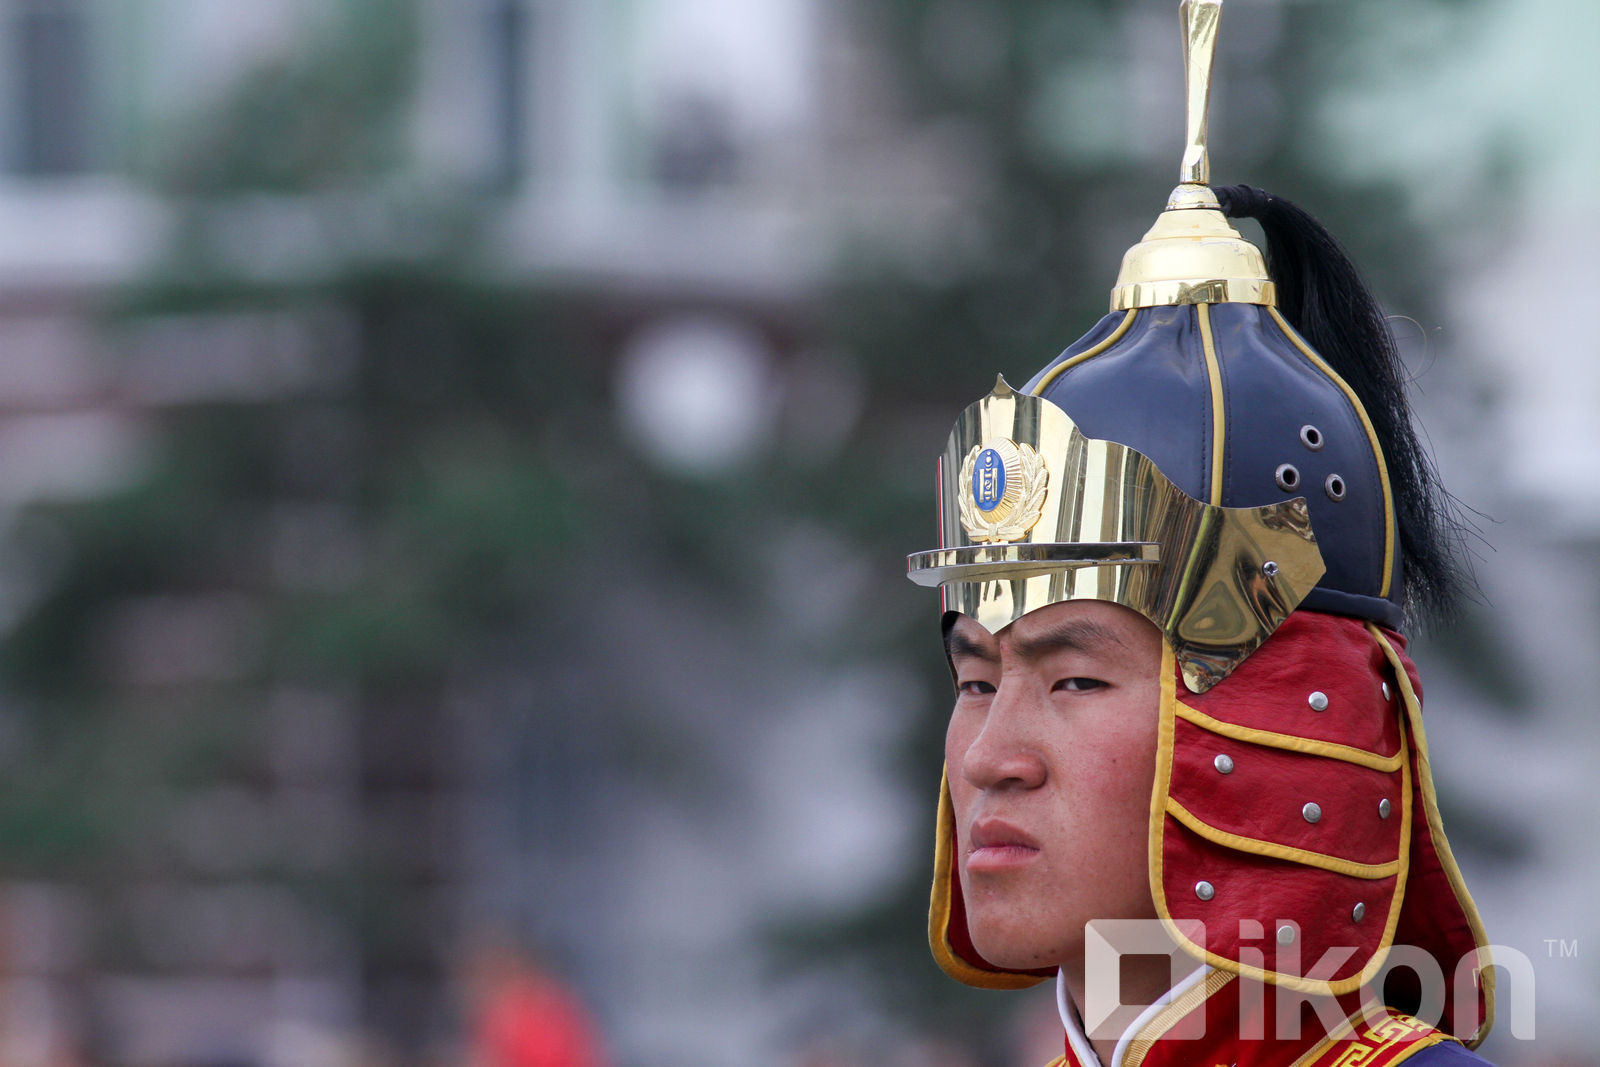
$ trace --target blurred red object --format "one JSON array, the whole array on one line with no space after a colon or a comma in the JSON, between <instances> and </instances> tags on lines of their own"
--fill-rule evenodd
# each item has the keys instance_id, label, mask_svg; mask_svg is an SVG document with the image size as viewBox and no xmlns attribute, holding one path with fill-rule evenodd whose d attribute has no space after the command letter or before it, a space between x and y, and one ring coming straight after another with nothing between
<instances>
[{"instance_id":1,"label":"blurred red object","mask_svg":"<svg viewBox=\"0 0 1600 1067\"><path fill-rule=\"evenodd\" d=\"M562 980L542 970L530 957L506 947L482 947L469 965L474 1007L469 1026L473 1067L608 1067L599 1033L581 999Z\"/></svg>"}]
</instances>

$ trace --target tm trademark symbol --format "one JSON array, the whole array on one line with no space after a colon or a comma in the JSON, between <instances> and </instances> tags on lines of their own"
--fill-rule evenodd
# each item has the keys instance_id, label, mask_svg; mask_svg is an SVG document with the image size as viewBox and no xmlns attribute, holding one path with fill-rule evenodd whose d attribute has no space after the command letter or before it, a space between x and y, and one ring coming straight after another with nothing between
<instances>
[{"instance_id":1,"label":"tm trademark symbol","mask_svg":"<svg viewBox=\"0 0 1600 1067\"><path fill-rule=\"evenodd\" d=\"M1578 957L1578 939L1569 940L1561 939L1547 938L1543 940L1549 957L1574 958Z\"/></svg>"}]
</instances>

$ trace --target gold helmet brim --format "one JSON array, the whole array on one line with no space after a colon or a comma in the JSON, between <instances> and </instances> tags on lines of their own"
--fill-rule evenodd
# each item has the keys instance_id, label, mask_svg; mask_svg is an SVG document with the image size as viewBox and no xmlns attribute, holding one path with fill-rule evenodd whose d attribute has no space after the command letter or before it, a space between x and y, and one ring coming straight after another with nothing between
<instances>
[{"instance_id":1,"label":"gold helmet brim","mask_svg":"<svg viewBox=\"0 0 1600 1067\"><path fill-rule=\"evenodd\" d=\"M1018 393L999 378L991 393L968 407L956 422L939 465L941 547L908 556L908 576L919 584L941 587L945 609L967 614L993 633L1045 605L1076 599L1104 600L1136 610L1159 628L1172 646L1189 690L1201 693L1222 679L1271 634L1321 578L1324 568L1303 497L1255 508L1227 508L1201 502L1178 489L1146 456L1122 444L1086 437L1063 410L1042 398Z\"/></svg>"}]
</instances>

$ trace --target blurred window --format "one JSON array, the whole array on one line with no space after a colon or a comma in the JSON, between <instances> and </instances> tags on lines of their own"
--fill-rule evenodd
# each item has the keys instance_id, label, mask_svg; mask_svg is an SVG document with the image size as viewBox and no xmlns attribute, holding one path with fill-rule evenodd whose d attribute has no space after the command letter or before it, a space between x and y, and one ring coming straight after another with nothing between
<instances>
[{"instance_id":1,"label":"blurred window","mask_svg":"<svg viewBox=\"0 0 1600 1067\"><path fill-rule=\"evenodd\" d=\"M10 150L11 169L26 175L43 176L82 173L92 166L90 29L88 12L82 0L15 0L10 12L8 37L12 51L11 58L14 142Z\"/></svg>"},{"instance_id":2,"label":"blurred window","mask_svg":"<svg viewBox=\"0 0 1600 1067\"><path fill-rule=\"evenodd\" d=\"M527 95L529 91L528 59L533 30L533 14L525 0L488 0L486 29L491 76L492 131L494 138L493 178L503 188L515 188L526 175L528 164L527 154L529 141Z\"/></svg>"},{"instance_id":3,"label":"blurred window","mask_svg":"<svg viewBox=\"0 0 1600 1067\"><path fill-rule=\"evenodd\" d=\"M803 147L816 93L818 23L825 5L815 0L643 0L618 5L619 51L628 59L625 108L632 142L629 178L670 196L779 182L806 153Z\"/></svg>"},{"instance_id":4,"label":"blurred window","mask_svg":"<svg viewBox=\"0 0 1600 1067\"><path fill-rule=\"evenodd\" d=\"M656 120L652 141L652 170L654 179L660 186L673 191L690 191L733 184L738 176L740 148L734 129L734 118L722 100L708 95L685 95L668 101Z\"/></svg>"}]
</instances>

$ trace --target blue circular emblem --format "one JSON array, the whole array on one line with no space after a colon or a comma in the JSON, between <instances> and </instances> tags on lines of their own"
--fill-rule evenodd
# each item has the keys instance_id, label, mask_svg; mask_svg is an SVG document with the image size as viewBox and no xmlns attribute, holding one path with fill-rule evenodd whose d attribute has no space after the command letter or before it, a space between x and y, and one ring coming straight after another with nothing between
<instances>
[{"instance_id":1,"label":"blue circular emblem","mask_svg":"<svg viewBox=\"0 0 1600 1067\"><path fill-rule=\"evenodd\" d=\"M1005 494L1006 486L1006 475L1005 466L1001 456L994 448L983 449L977 458L973 468L971 487L974 501L979 509L986 512L994 510L1000 503Z\"/></svg>"}]
</instances>

